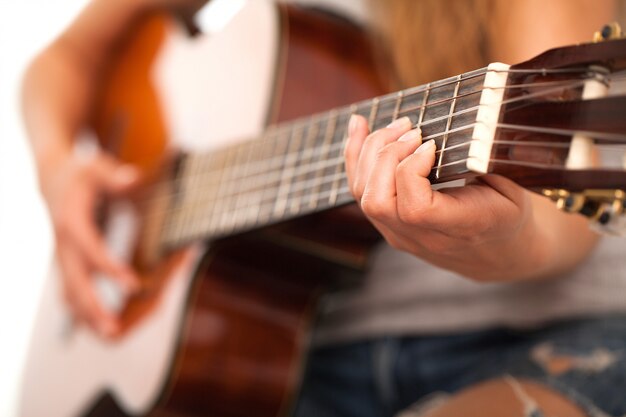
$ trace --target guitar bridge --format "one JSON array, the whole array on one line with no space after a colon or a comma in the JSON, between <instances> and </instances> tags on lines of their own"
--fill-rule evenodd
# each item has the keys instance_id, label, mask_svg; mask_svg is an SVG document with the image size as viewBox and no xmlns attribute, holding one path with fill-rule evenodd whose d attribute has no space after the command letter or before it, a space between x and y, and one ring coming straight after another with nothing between
<instances>
[{"instance_id":1,"label":"guitar bridge","mask_svg":"<svg viewBox=\"0 0 626 417\"><path fill-rule=\"evenodd\" d=\"M581 214L589 218L594 229L603 234L625 236L626 234L626 191L619 189L598 189L586 190L579 192L572 192L562 189L544 189L542 193L556 203L557 207L565 212Z\"/></svg>"}]
</instances>

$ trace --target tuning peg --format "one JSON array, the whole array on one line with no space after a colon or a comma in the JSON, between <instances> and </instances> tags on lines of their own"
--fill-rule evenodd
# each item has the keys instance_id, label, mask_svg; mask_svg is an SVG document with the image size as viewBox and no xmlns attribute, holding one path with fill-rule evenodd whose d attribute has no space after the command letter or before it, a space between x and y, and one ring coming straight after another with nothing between
<instances>
[{"instance_id":1,"label":"tuning peg","mask_svg":"<svg viewBox=\"0 0 626 417\"><path fill-rule=\"evenodd\" d=\"M621 27L617 22L613 22L603 26L602 29L594 33L593 42L599 42L608 40L621 38L623 35Z\"/></svg>"},{"instance_id":2,"label":"tuning peg","mask_svg":"<svg viewBox=\"0 0 626 417\"><path fill-rule=\"evenodd\" d=\"M623 190L586 190L579 192L572 192L562 189L546 189L541 193L556 203L557 208L564 211L572 213L579 213L589 218L594 229L604 234L617 235L626 235L626 192Z\"/></svg>"}]
</instances>

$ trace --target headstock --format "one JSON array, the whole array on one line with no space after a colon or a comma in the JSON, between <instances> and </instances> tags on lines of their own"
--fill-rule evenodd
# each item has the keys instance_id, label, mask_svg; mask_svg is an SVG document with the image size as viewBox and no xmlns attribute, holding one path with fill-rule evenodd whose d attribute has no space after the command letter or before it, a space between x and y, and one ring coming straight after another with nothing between
<instances>
[{"instance_id":1,"label":"headstock","mask_svg":"<svg viewBox=\"0 0 626 417\"><path fill-rule=\"evenodd\" d=\"M588 217L603 230L612 233L626 233L626 43L617 24L608 25L595 35L595 42L550 50L530 60L510 68L490 157L488 172L505 175L521 185L539 192L556 202L558 207L566 211L580 213Z\"/></svg>"}]
</instances>

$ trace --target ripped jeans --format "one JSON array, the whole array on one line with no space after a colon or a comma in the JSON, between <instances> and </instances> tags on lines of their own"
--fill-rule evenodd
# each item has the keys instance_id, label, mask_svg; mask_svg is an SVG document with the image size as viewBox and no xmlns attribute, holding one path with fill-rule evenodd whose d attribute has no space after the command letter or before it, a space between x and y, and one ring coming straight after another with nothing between
<instances>
[{"instance_id":1,"label":"ripped jeans","mask_svg":"<svg viewBox=\"0 0 626 417\"><path fill-rule=\"evenodd\" d=\"M295 417L382 417L393 416L413 405L436 399L445 401L446 396L485 380L503 378L513 385L518 378L535 381L559 391L592 417L626 416L626 315L558 322L533 330L494 329L442 336L408 337L393 337L315 349L311 354L301 392L295 411ZM528 417L543 417L541 410L536 409ZM520 392L520 401L531 400L524 397Z\"/></svg>"}]
</instances>

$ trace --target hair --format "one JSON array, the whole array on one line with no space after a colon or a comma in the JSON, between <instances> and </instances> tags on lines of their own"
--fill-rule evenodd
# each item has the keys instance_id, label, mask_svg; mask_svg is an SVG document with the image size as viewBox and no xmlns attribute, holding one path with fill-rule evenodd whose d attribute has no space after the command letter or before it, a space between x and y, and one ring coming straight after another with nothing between
<instances>
[{"instance_id":1,"label":"hair","mask_svg":"<svg viewBox=\"0 0 626 417\"><path fill-rule=\"evenodd\" d=\"M424 84L429 81L447 77L485 66L493 60L494 43L501 20L509 15L510 0L369 0L372 12L376 38L384 56L393 67L389 72L395 88ZM626 16L626 0L617 0L619 18L623 24Z\"/></svg>"},{"instance_id":2,"label":"hair","mask_svg":"<svg viewBox=\"0 0 626 417\"><path fill-rule=\"evenodd\" d=\"M370 0L375 19L379 44L385 51L394 67L392 71L396 82L401 86L416 85L453 75L484 66L490 56L491 22L498 1L492 0Z\"/></svg>"}]
</instances>

